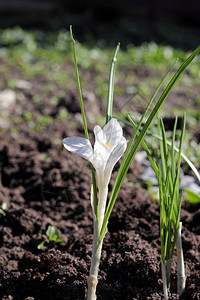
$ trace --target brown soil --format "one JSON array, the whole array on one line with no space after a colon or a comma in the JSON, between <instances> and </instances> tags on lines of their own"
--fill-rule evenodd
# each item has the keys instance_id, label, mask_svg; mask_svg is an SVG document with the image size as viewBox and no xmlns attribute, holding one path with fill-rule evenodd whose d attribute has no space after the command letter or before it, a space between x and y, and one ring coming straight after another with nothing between
<instances>
[{"instance_id":1,"label":"brown soil","mask_svg":"<svg viewBox=\"0 0 200 300\"><path fill-rule=\"evenodd\" d=\"M91 181L90 168L86 161L65 151L61 151L60 142L65 136L83 135L83 129L81 125L76 128L70 127L71 118L66 124L56 120L42 133L37 133L27 128L27 125L19 125L20 133L0 132L0 167L1 171L0 202L6 202L8 206L5 217L0 214L0 298L18 300L27 299L44 300L85 299L87 280L91 258L93 225L89 194ZM104 242L97 289L97 300L159 299L163 298L160 262L159 215L159 205L146 196L146 190L135 186L137 176L141 171L141 166L133 162L128 175L129 180L124 183L116 203L109 222L108 229ZM200 207L192 207L184 202L180 218L183 223L182 235L187 279L186 289L180 299L186 299L200 299L200 253L200 227L199 223ZM47 243L45 250L38 250L37 245L47 239L45 233L49 225L57 226L65 243L58 245ZM78 107L78 101L75 96L69 93L66 99L66 105L71 114L76 114L80 111ZM40 108L42 112L53 116L65 102L53 107L48 102ZM176 293L176 264L174 260L172 275L172 292L171 299L179 299ZM21 110L25 107L35 113L31 100L27 98L21 104ZM93 124L89 124L89 129L92 137ZM113 176L116 176L117 166L116 166ZM128 137L128 130L124 130Z\"/></svg>"}]
</instances>

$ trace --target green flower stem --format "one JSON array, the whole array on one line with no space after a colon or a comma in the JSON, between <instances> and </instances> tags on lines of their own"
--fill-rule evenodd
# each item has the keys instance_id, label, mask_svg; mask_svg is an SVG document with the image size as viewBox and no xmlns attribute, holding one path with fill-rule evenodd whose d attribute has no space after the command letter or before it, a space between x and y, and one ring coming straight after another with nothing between
<instances>
[{"instance_id":1,"label":"green flower stem","mask_svg":"<svg viewBox=\"0 0 200 300\"><path fill-rule=\"evenodd\" d=\"M88 285L87 300L96 300L96 288L98 281L98 273L101 255L103 240L103 239L99 242L100 238L100 234L103 221L106 207L106 204L108 192L108 188L106 185L106 187L99 190L98 214L98 224L94 213L93 219L94 217L94 234L93 241L92 258L90 270L90 274L88 280ZM93 190L91 190L91 198L94 198L93 197ZM91 202L95 201L93 200L95 199L91 199Z\"/></svg>"},{"instance_id":2,"label":"green flower stem","mask_svg":"<svg viewBox=\"0 0 200 300\"><path fill-rule=\"evenodd\" d=\"M100 241L100 235L105 213L108 193L108 186L104 187L99 187L99 199L97 202L97 195L94 199L92 190L91 195L92 198L91 201L93 203L94 213L94 235L92 255L92 259L89 278L88 279L88 289L87 300L96 300L96 288L98 281L97 277L99 268L103 240L104 236ZM107 105L106 120L106 124L112 117L113 98L114 90L114 82L116 63L119 50L121 44L118 44L112 61L110 72L109 85ZM97 182L93 178L93 184Z\"/></svg>"},{"instance_id":3,"label":"green flower stem","mask_svg":"<svg viewBox=\"0 0 200 300\"><path fill-rule=\"evenodd\" d=\"M103 223L105 212L107 199L108 193L108 187L106 187L104 188L99 190L99 194L98 211L98 226L99 230L98 234L100 235L100 231Z\"/></svg>"},{"instance_id":4,"label":"green flower stem","mask_svg":"<svg viewBox=\"0 0 200 300\"><path fill-rule=\"evenodd\" d=\"M180 222L180 223L177 234L176 248L177 250L177 292L180 296L182 294L185 289L186 279L185 271L184 260L182 245L181 232L182 222Z\"/></svg>"},{"instance_id":5,"label":"green flower stem","mask_svg":"<svg viewBox=\"0 0 200 300\"><path fill-rule=\"evenodd\" d=\"M96 300L96 289L98 281L98 273L101 255L102 246L103 240L102 240L99 245L99 229L96 221L94 221L94 237L93 241L92 260L90 270L90 274L88 279L88 283L87 300Z\"/></svg>"}]
</instances>

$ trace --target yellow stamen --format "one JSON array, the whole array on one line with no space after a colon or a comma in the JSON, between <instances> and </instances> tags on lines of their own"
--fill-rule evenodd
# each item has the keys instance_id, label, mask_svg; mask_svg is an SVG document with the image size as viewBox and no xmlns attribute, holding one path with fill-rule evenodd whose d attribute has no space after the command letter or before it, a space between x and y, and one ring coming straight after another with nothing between
<instances>
[{"instance_id":1,"label":"yellow stamen","mask_svg":"<svg viewBox=\"0 0 200 300\"><path fill-rule=\"evenodd\" d=\"M109 147L110 147L110 144L108 143L105 144Z\"/></svg>"}]
</instances>

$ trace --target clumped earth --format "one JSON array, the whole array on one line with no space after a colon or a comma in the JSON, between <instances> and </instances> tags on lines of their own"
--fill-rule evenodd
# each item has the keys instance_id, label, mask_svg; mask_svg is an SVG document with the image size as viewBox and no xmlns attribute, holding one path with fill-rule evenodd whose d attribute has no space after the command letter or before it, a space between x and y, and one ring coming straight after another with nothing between
<instances>
[{"instance_id":1,"label":"clumped earth","mask_svg":"<svg viewBox=\"0 0 200 300\"><path fill-rule=\"evenodd\" d=\"M66 299L80 300L85 299L86 295L87 278L91 260L93 224L90 202L90 186L91 182L90 167L86 161L61 149L61 141L65 136L84 135L83 127L80 121L80 110L77 96L72 93L67 93L65 99L60 99L57 105L52 105L47 101L38 107L34 106L31 100L31 95L26 96L10 113L15 117L21 114L24 109L31 111L33 115L41 113L55 117L61 108L67 108L71 116L64 122L54 119L51 124L40 132L35 131L24 123L17 125L20 131L6 130L0 132L0 203L7 202L7 208L4 215L0 213L0 298L4 300L20 300L25 299L46 300ZM109 222L108 229L104 242L97 289L97 300L146 299L163 299L160 258L159 221L159 204L148 197L145 189L136 186L137 177L142 171L142 167L134 161L120 192ZM182 235L187 279L186 290L180 298L176 293L176 254L172 268L171 299L200 299L200 238L199 234L200 230L200 206L192 206L187 203L183 202L181 214L181 220L183 224ZM45 233L49 225L57 227L65 243L58 244L48 243ZM95 105L86 101L87 112L93 107L100 107L99 112L106 111L100 102ZM124 128L126 138L130 139L130 129ZM113 184L117 170L118 164L114 170L110 188ZM37 246L45 240L45 248L39 250ZM89 131L91 138L94 125L89 123ZM73 126L72 120L76 121L77 127Z\"/></svg>"}]
</instances>

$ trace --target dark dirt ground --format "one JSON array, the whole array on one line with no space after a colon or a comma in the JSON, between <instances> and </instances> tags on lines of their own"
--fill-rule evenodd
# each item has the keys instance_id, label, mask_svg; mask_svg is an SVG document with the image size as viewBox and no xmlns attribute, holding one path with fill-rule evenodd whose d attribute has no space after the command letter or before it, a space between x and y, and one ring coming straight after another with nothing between
<instances>
[{"instance_id":1,"label":"dark dirt ground","mask_svg":"<svg viewBox=\"0 0 200 300\"><path fill-rule=\"evenodd\" d=\"M6 202L8 206L5 216L0 215L0 299L11 300L33 299L38 300L62 300L66 299L81 300L86 298L86 282L90 265L92 245L92 214L90 204L90 187L91 181L90 168L86 161L60 148L62 138L77 135L84 135L81 123L76 128L70 125L70 120L77 120L77 115L80 111L77 96L70 92L66 92L66 98L60 100L57 106L50 105L48 101L38 107L33 106L30 94L26 94L19 106L13 108L12 115L21 114L24 108L29 109L33 114L42 113L55 116L61 107L66 106L71 116L66 123L55 120L41 134L29 129L25 123L19 125L20 133L14 133L10 130L0 132L0 203ZM123 184L110 219L106 236L104 242L97 289L98 300L158 299L163 299L162 288L160 258L159 220L159 205L146 195L146 190L136 186L137 177L142 171L141 166L134 161L128 174L128 180ZM182 234L187 280L186 289L180 299L200 299L200 222L200 206L191 206L184 201L181 214L181 220L183 224ZM38 250L37 245L47 238L45 233L49 225L57 226L65 243L58 245L50 244L43 250ZM172 294L170 299L179 299L176 293L176 264L174 260L172 275ZM95 105L103 115L105 108L99 102ZM124 129L126 139L130 138L130 129ZM89 131L91 135L95 124L89 124ZM90 103L86 101L87 111L92 107ZM119 166L115 166L114 177Z\"/></svg>"}]
</instances>

